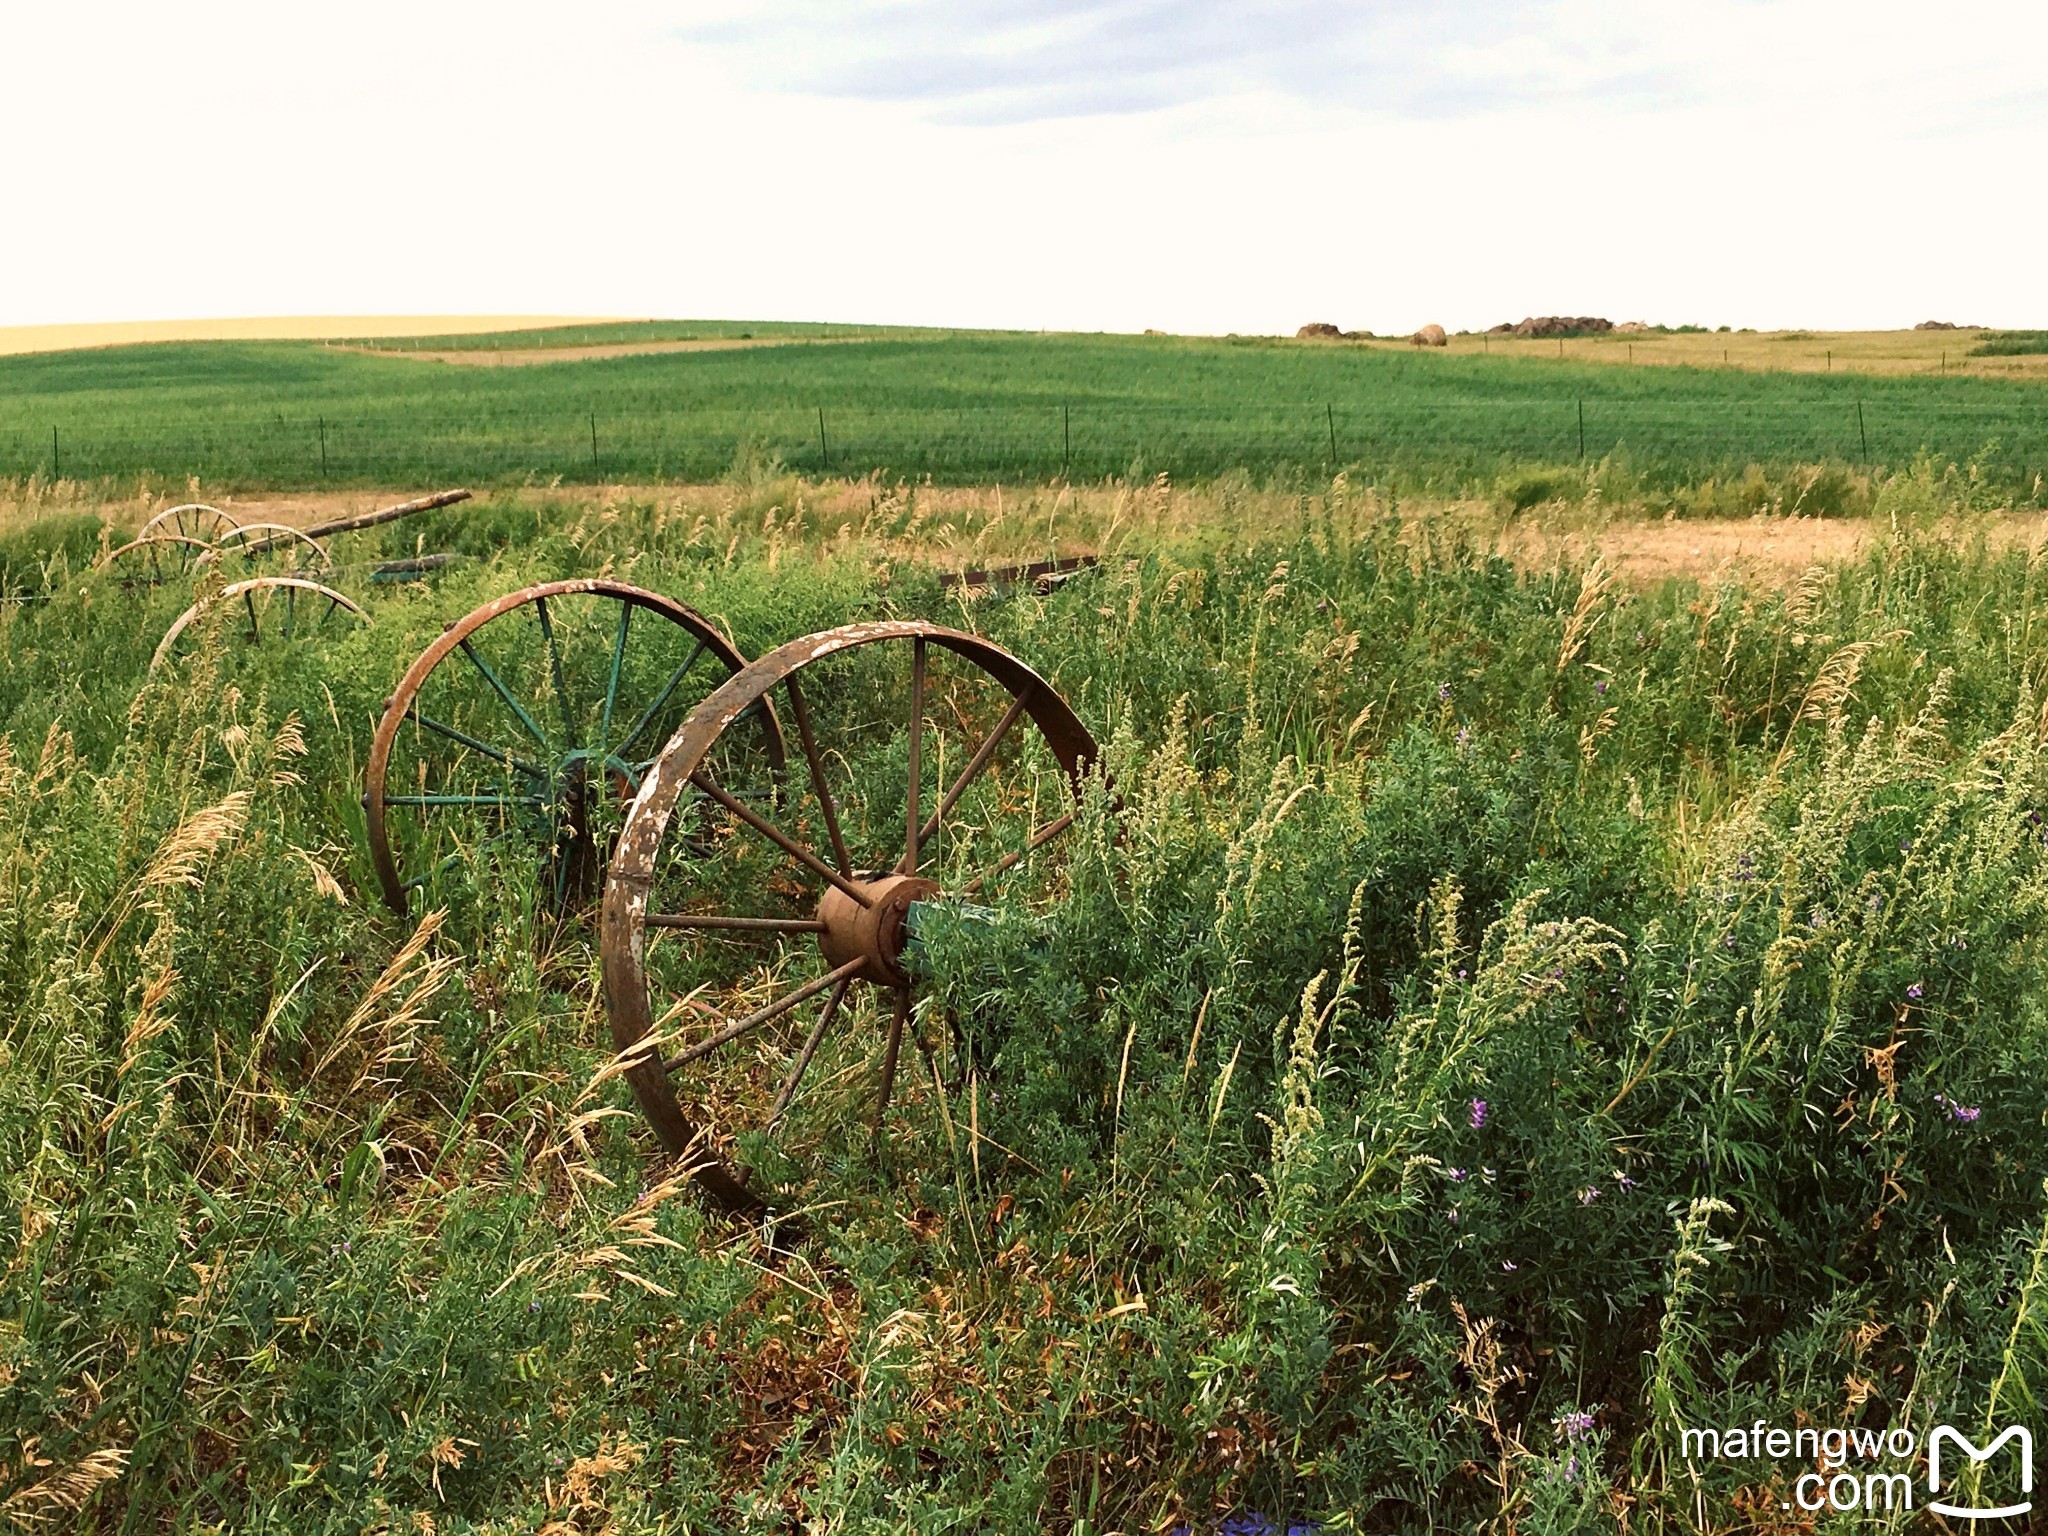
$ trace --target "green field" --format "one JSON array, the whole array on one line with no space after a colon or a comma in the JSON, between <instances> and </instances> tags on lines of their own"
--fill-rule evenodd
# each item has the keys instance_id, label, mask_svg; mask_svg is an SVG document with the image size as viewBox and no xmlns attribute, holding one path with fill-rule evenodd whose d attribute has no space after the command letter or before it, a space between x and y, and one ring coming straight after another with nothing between
<instances>
[{"instance_id":1,"label":"green field","mask_svg":"<svg viewBox=\"0 0 2048 1536\"><path fill-rule=\"evenodd\" d=\"M419 540L470 556L420 587L372 587L362 562L415 545L410 523L337 541L336 557L369 622L250 649L230 608L152 678L150 650L193 593L86 571L93 519L30 506L0 526L0 558L44 599L0 605L0 1510L34 1530L281 1532L1202 1531L1250 1510L1345 1531L1806 1531L1788 1504L1812 1458L1684 1458L1683 1427L1965 1428L2028 1422L2048 1389L2048 749L2048 565L1986 544L1959 477L1888 481L1870 554L1781 591L1683 582L1631 590L1590 565L1518 570L1461 529L1329 480L1279 495L1124 487L1075 535L1110 558L1051 594L942 592L932 569L1041 548L1071 492L1028 487L972 519L908 490L824 507L811 483L770 474L690 496L499 494L425 518ZM409 660L470 606L529 580L607 571L700 606L750 653L849 620L916 615L981 631L1043 672L1106 746L1069 838L923 941L918 1031L878 1151L862 1122L887 1009L860 994L776 1148L742 1142L808 1233L782 1258L701 1202L659 1150L614 1072L590 924L553 918L530 844L479 839L401 920L378 903L359 804L373 718ZM1190 390L1229 368L1533 390L1551 375L1226 348L1017 340L806 357L849 391L874 363L1031 387L1030 358L1064 357ZM473 387L472 378L292 348L184 348L43 364L42 378L214 370L178 390L231 392L244 369L319 386ZM806 695L854 836L900 796L907 759L874 725L907 716L861 671ZM709 1116L758 1114L810 1019L785 1017L691 1089ZM754 964L714 940L673 954L684 1008L762 996ZM1017 779L960 837L1018 837L1062 792ZM957 696L929 693L934 740Z\"/></svg>"},{"instance_id":2,"label":"green field","mask_svg":"<svg viewBox=\"0 0 2048 1536\"><path fill-rule=\"evenodd\" d=\"M2048 468L2048 397L2031 381L1603 363L1239 339L978 333L891 333L849 340L853 328L660 322L386 345L461 355L702 337L821 335L815 342L493 367L383 356L313 343L192 343L0 358L0 477L203 483L228 488L703 480L755 459L803 470L954 482L1170 476L1197 481L1243 470L1262 480L1353 467L1384 484L1451 494L1490 487L1502 476L1589 462L1653 493L1816 465L1900 469L1922 455L1974 467L1981 484L2031 503Z\"/></svg>"}]
</instances>

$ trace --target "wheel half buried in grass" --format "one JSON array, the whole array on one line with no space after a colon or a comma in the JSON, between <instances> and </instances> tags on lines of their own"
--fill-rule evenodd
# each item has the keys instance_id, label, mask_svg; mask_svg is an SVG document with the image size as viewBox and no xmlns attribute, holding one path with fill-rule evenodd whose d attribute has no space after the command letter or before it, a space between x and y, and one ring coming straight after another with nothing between
<instances>
[{"instance_id":1,"label":"wheel half buried in grass","mask_svg":"<svg viewBox=\"0 0 2048 1536\"><path fill-rule=\"evenodd\" d=\"M485 603L454 623L413 663L388 701L373 741L364 798L367 838L385 901L397 912L406 913L413 892L465 861L507 855L535 870L544 907L561 917L596 900L613 835L662 744L704 694L743 668L745 658L705 615L673 599L616 581L590 579L538 583ZM780 776L784 751L780 725L770 707L753 716L748 733L764 781Z\"/></svg>"},{"instance_id":2,"label":"wheel half buried in grass","mask_svg":"<svg viewBox=\"0 0 2048 1536\"><path fill-rule=\"evenodd\" d=\"M190 536L171 533L158 533L138 538L113 549L98 562L98 569L118 569L126 583L160 584L167 580L184 578L215 555L215 547L211 542Z\"/></svg>"},{"instance_id":3,"label":"wheel half buried in grass","mask_svg":"<svg viewBox=\"0 0 2048 1536\"><path fill-rule=\"evenodd\" d=\"M235 531L240 525L236 519L221 509L210 505L194 503L170 507L150 518L138 532L138 540L173 537L187 538L210 544Z\"/></svg>"},{"instance_id":4,"label":"wheel half buried in grass","mask_svg":"<svg viewBox=\"0 0 2048 1536\"><path fill-rule=\"evenodd\" d=\"M638 1053L624 1074L666 1149L694 1163L698 1182L728 1211L753 1215L766 1209L742 1146L795 1166L852 1132L877 1137L896 1083L919 975L917 932L928 922L998 914L984 903L1022 903L1044 880L1023 862L1068 831L1097 744L1054 688L1011 653L969 634L906 620L848 626L788 643L758 660L701 703L652 767L629 812L608 873L602 912L602 962L610 1029L620 1053ZM783 693L805 758L789 775L780 807L762 805L734 782L747 754L733 750L733 723Z\"/></svg>"},{"instance_id":5,"label":"wheel half buried in grass","mask_svg":"<svg viewBox=\"0 0 2048 1536\"><path fill-rule=\"evenodd\" d=\"M263 522L241 525L222 534L213 541L213 550L200 563L218 563L230 570L258 568L259 562L267 562L272 568L308 575L324 574L332 570L332 560L325 546L301 529L285 524Z\"/></svg>"},{"instance_id":6,"label":"wheel half buried in grass","mask_svg":"<svg viewBox=\"0 0 2048 1536\"><path fill-rule=\"evenodd\" d=\"M233 583L187 608L164 633L149 663L152 674L175 653L180 639L206 612L225 608L230 622L252 646L274 640L284 643L315 638L333 630L330 622L342 615L359 622L366 620L362 609L345 595L311 580L297 577L266 576ZM240 622L236 609L247 618Z\"/></svg>"}]
</instances>

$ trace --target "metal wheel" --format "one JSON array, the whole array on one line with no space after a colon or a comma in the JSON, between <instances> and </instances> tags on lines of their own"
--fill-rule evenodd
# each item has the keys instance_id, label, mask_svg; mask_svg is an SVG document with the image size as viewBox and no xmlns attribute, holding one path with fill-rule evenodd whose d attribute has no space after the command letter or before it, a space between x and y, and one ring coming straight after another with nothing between
<instances>
[{"instance_id":1,"label":"metal wheel","mask_svg":"<svg viewBox=\"0 0 2048 1536\"><path fill-rule=\"evenodd\" d=\"M213 554L214 544L192 536L170 533L160 533L140 537L110 551L99 563L99 568L108 569L119 565L128 581L156 585L170 579L186 577Z\"/></svg>"},{"instance_id":2,"label":"metal wheel","mask_svg":"<svg viewBox=\"0 0 2048 1536\"><path fill-rule=\"evenodd\" d=\"M234 583L188 607L169 627L156 648L148 668L152 673L172 655L179 639L203 613L225 604L241 606L247 617L246 639L253 645L272 639L284 642L315 637L329 630L329 621L342 613L360 622L366 618L361 608L346 596L316 582L296 577L267 576Z\"/></svg>"},{"instance_id":3,"label":"metal wheel","mask_svg":"<svg viewBox=\"0 0 2048 1536\"><path fill-rule=\"evenodd\" d=\"M705 615L673 599L616 581L588 579L538 583L485 603L449 627L411 666L388 701L372 745L364 799L369 847L386 903L404 914L411 893L467 857L507 855L536 869L544 902L559 916L594 901L619 820L664 740L704 692L741 670L746 660ZM765 775L780 773L784 743L772 709L764 709L750 731Z\"/></svg>"},{"instance_id":4,"label":"metal wheel","mask_svg":"<svg viewBox=\"0 0 2048 1536\"><path fill-rule=\"evenodd\" d=\"M298 527L259 521L232 528L215 539L210 553L200 558L199 564L218 563L229 569L257 567L259 561L303 574L324 574L332 570L332 560L325 546Z\"/></svg>"},{"instance_id":5,"label":"metal wheel","mask_svg":"<svg viewBox=\"0 0 2048 1536\"><path fill-rule=\"evenodd\" d=\"M1031 884L1019 863L1069 830L1082 780L1097 755L1093 737L1053 688L1014 655L974 636L917 621L856 624L792 642L762 657L704 701L663 751L633 802L608 874L602 910L602 962L610 1028L619 1051L640 1053L625 1075L666 1149L695 1161L699 1183L727 1210L752 1214L765 1208L743 1165L767 1158L789 1169L843 1142L850 1124L878 1135L896 1080L918 974L917 933L926 924L988 911L981 903L1025 901ZM732 750L730 725L778 691L785 692L806 759L777 808L761 805L734 786L746 757Z\"/></svg>"},{"instance_id":6,"label":"metal wheel","mask_svg":"<svg viewBox=\"0 0 2048 1536\"><path fill-rule=\"evenodd\" d=\"M170 507L150 518L139 531L138 539L176 537L192 539L211 544L240 526L235 518L221 509L205 504L192 503Z\"/></svg>"}]
</instances>

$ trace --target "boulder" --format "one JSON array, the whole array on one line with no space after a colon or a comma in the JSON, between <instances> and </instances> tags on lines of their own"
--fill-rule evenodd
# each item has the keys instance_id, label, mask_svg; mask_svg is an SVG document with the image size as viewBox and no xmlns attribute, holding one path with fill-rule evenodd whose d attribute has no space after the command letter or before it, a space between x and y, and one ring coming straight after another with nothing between
<instances>
[{"instance_id":1,"label":"boulder","mask_svg":"<svg viewBox=\"0 0 2048 1536\"><path fill-rule=\"evenodd\" d=\"M1625 321L1614 326L1613 330L1618 333L1627 333L1631 334L1647 332L1652 328L1645 322L1639 321Z\"/></svg>"},{"instance_id":2,"label":"boulder","mask_svg":"<svg viewBox=\"0 0 2048 1536\"><path fill-rule=\"evenodd\" d=\"M1916 324L1913 328L1917 331L1951 331L1964 328L1951 322L1928 320Z\"/></svg>"},{"instance_id":3,"label":"boulder","mask_svg":"<svg viewBox=\"0 0 2048 1536\"><path fill-rule=\"evenodd\" d=\"M1343 331L1335 325L1325 322L1314 322L1301 326L1296 334L1297 339L1342 339L1344 335Z\"/></svg>"},{"instance_id":4,"label":"boulder","mask_svg":"<svg viewBox=\"0 0 2048 1536\"><path fill-rule=\"evenodd\" d=\"M1420 347L1447 347L1447 334L1441 325L1432 323L1426 325L1413 334L1410 339L1412 345Z\"/></svg>"}]
</instances>

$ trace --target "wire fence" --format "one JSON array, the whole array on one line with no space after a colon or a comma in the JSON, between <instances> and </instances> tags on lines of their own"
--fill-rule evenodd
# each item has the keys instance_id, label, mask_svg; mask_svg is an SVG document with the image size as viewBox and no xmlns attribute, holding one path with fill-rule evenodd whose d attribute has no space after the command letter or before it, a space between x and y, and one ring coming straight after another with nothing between
<instances>
[{"instance_id":1,"label":"wire fence","mask_svg":"<svg viewBox=\"0 0 2048 1536\"><path fill-rule=\"evenodd\" d=\"M1354 466L1424 478L1467 479L1519 464L1558 464L1618 457L1654 479L1687 480L1763 467L1826 462L1896 468L1923 454L1977 465L1988 478L2030 490L2048 469L2048 410L2026 402L1798 400L1532 398L1524 397L1405 399L1391 407L1332 401L1203 411L1170 404L1108 402L917 407L796 404L771 408L542 411L476 405L457 416L395 411L328 416L226 411L105 428L94 422L0 425L0 476L87 479L144 475L285 487L331 483L520 478L573 481L709 478L750 457L809 472L898 475L946 480L1167 473L1181 476Z\"/></svg>"}]
</instances>

